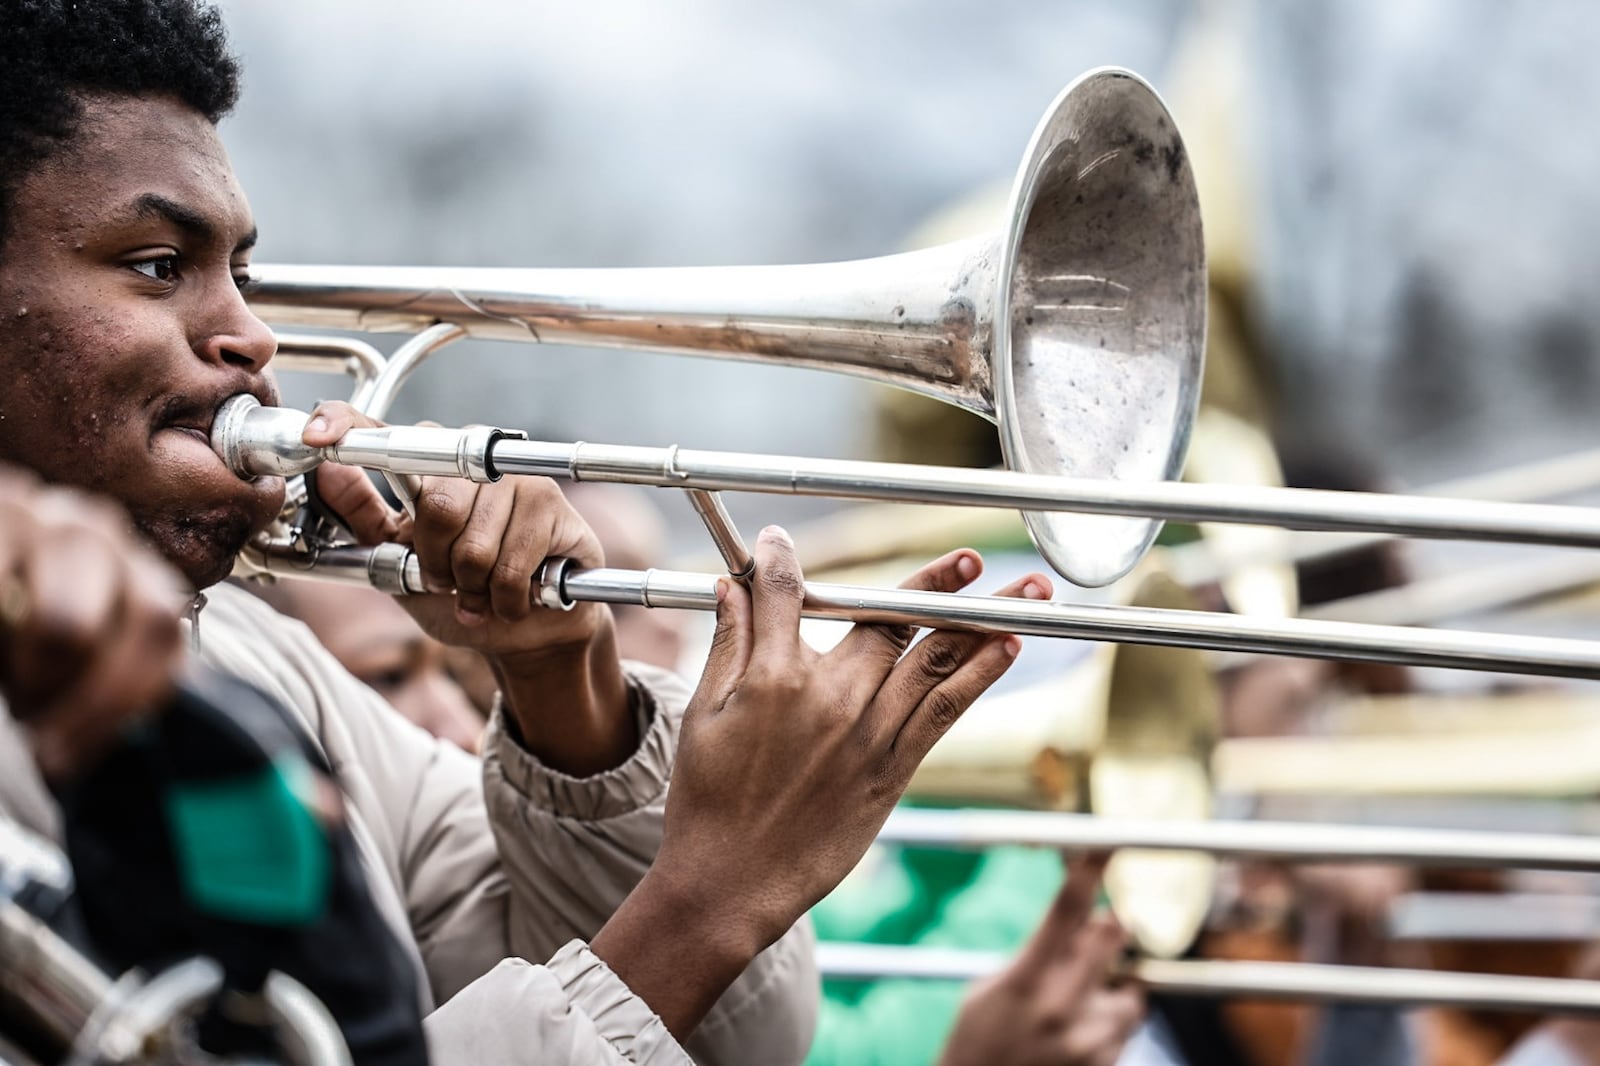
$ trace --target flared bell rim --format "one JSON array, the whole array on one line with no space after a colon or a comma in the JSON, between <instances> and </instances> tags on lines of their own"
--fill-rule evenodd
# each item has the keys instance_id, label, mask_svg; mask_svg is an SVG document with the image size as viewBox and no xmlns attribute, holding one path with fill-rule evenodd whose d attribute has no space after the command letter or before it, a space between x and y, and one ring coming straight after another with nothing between
<instances>
[{"instance_id":1,"label":"flared bell rim","mask_svg":"<svg viewBox=\"0 0 1600 1066\"><path fill-rule=\"evenodd\" d=\"M1179 478L1198 406L1204 359L1206 300L1206 269L1197 186L1176 122L1152 85L1124 68L1102 67L1085 72L1061 91L1036 126L1011 190L999 246L993 337L994 402L1005 463L1011 470L1081 477L1104 476L1096 462L1064 462L1029 448L1024 375L1018 372L1013 300L1023 248L1044 178L1085 121L1114 126L1134 157L1147 160L1155 173L1166 175L1147 201L1149 218L1172 218L1176 227L1159 254L1146 257L1159 265L1159 292L1177 294L1172 310L1178 315L1173 394L1164 408L1150 412L1159 422L1141 427L1144 445L1159 441L1159 454L1139 476L1149 481ZM1100 587L1128 574L1153 544L1161 529L1161 520L1118 516L1028 512L1023 515L1036 548L1062 576L1081 586ZM1128 450L1127 439L1107 439L1098 443L1098 459L1115 449ZM1104 161L1096 157L1085 162L1084 174ZM1144 298L1142 285L1131 299ZM1122 208L1124 215L1147 214Z\"/></svg>"}]
</instances>

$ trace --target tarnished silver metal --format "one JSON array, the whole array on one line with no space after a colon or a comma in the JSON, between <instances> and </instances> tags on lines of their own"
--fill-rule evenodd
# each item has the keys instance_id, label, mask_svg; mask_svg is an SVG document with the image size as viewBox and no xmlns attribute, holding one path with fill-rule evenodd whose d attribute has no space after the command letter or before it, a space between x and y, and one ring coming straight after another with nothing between
<instances>
[{"instance_id":1,"label":"tarnished silver metal","mask_svg":"<svg viewBox=\"0 0 1600 1066\"><path fill-rule=\"evenodd\" d=\"M1128 71L1103 68L1084 75L1063 91L1038 125L1015 181L1002 230L990 238L880 259L821 265L657 270L520 270L256 266L249 298L267 321L366 330L418 330L449 322L479 337L644 349L831 370L903 387L960 405L999 422L1008 463L1016 470L1143 482L1177 476L1197 403L1205 327L1205 267L1198 201L1187 154L1170 114L1150 86ZM1030 527L1051 563L1076 582L1099 586L1127 572L1153 539L1158 525L1147 518L1054 514L1029 516Z\"/></svg>"},{"instance_id":2,"label":"tarnished silver metal","mask_svg":"<svg viewBox=\"0 0 1600 1066\"><path fill-rule=\"evenodd\" d=\"M385 544L374 547L371 551L367 571L371 587L390 595L401 595L423 593L420 575L420 566L411 550L401 544Z\"/></svg>"},{"instance_id":3,"label":"tarnished silver metal","mask_svg":"<svg viewBox=\"0 0 1600 1066\"><path fill-rule=\"evenodd\" d=\"M441 476L462 478L481 483L497 481L500 475L492 459L494 446L509 434L492 427L481 426L458 430L421 426L394 426L351 430L338 444L321 450L322 456L331 461L411 476Z\"/></svg>"},{"instance_id":4,"label":"tarnished silver metal","mask_svg":"<svg viewBox=\"0 0 1600 1066\"><path fill-rule=\"evenodd\" d=\"M1138 959L1122 963L1118 970L1153 992L1171 995L1313 1002L1382 1003L1586 1016L1600 1015L1600 981L1460 973L1423 970L1292 963ZM1006 966L1009 958L1000 952L852 943L824 942L817 945L817 964L824 978L864 980L903 979L970 981L994 975Z\"/></svg>"},{"instance_id":5,"label":"tarnished silver metal","mask_svg":"<svg viewBox=\"0 0 1600 1066\"><path fill-rule=\"evenodd\" d=\"M810 617L989 632L1192 647L1223 651L1241 651L1542 675L1600 678L1600 642L1293 619L1256 620L1224 613L1005 599L975 595L809 583L802 613ZM715 576L663 570L638 571L577 570L568 575L563 587L568 599L639 603L648 606L715 611Z\"/></svg>"},{"instance_id":6,"label":"tarnished silver metal","mask_svg":"<svg viewBox=\"0 0 1600 1066\"><path fill-rule=\"evenodd\" d=\"M808 582L802 612L805 617L933 628L1093 640L1525 674L1600 679L1600 642L1570 639L1292 619L1257 620L1225 613L1038 601ZM530 594L536 602L566 608L578 602L599 602L715 612L718 575L665 570L569 569L570 560L552 558L542 572ZM362 573L369 548L343 547L322 552L341 575ZM311 567L285 559L253 565L280 576L315 578L323 562ZM407 583L417 571L414 558L404 563ZM420 580L406 592L420 592Z\"/></svg>"},{"instance_id":7,"label":"tarnished silver metal","mask_svg":"<svg viewBox=\"0 0 1600 1066\"><path fill-rule=\"evenodd\" d=\"M278 347L273 359L274 369L318 373L341 372L352 378L352 392L348 402L359 409L366 403L387 363L381 353L372 345L354 338L290 333L278 333L277 338Z\"/></svg>"},{"instance_id":8,"label":"tarnished silver metal","mask_svg":"<svg viewBox=\"0 0 1600 1066\"><path fill-rule=\"evenodd\" d=\"M0 996L6 1015L23 1018L60 1049L68 1048L98 1005L104 1000L112 985L111 978L52 931L44 923L13 902L0 900Z\"/></svg>"},{"instance_id":9,"label":"tarnished silver metal","mask_svg":"<svg viewBox=\"0 0 1600 1066\"><path fill-rule=\"evenodd\" d=\"M566 578L573 571L574 563L570 558L552 557L542 562L535 572L534 587L536 602L542 607L564 611L572 611L578 601L567 597L565 589Z\"/></svg>"},{"instance_id":10,"label":"tarnished silver metal","mask_svg":"<svg viewBox=\"0 0 1600 1066\"><path fill-rule=\"evenodd\" d=\"M1335 825L1295 822L1142 820L1057 812L978 810L933 810L902 808L892 812L878 836L880 842L949 849L971 849L1016 845L1068 850L1097 851L1124 848L1172 851L1203 851L1224 858L1256 858L1309 863L1392 863L1425 867L1463 867L1600 872L1600 840L1586 836Z\"/></svg>"},{"instance_id":11,"label":"tarnished silver metal","mask_svg":"<svg viewBox=\"0 0 1600 1066\"><path fill-rule=\"evenodd\" d=\"M464 329L447 323L440 323L422 331L401 345L382 368L369 391L356 406L365 413L381 421L385 419L400 389L411 375L427 358L453 341L466 335ZM420 476L383 471L382 476L407 514L415 518L415 503L421 492Z\"/></svg>"},{"instance_id":12,"label":"tarnished silver metal","mask_svg":"<svg viewBox=\"0 0 1600 1066\"><path fill-rule=\"evenodd\" d=\"M352 402L360 410L378 420L385 420L400 390L418 368L430 357L449 344L466 336L467 332L463 326L442 322L423 330L400 346L379 369L370 392L360 403Z\"/></svg>"},{"instance_id":13,"label":"tarnished silver metal","mask_svg":"<svg viewBox=\"0 0 1600 1066\"><path fill-rule=\"evenodd\" d=\"M301 439L308 415L291 409L263 407L252 395L240 394L227 399L214 414L211 432L211 446L235 474L243 478L266 476L288 477L308 471L321 463L324 457L320 451L303 444Z\"/></svg>"},{"instance_id":14,"label":"tarnished silver metal","mask_svg":"<svg viewBox=\"0 0 1600 1066\"><path fill-rule=\"evenodd\" d=\"M685 494L710 535L731 576L737 580L746 581L755 573L755 561L719 494L691 488Z\"/></svg>"},{"instance_id":15,"label":"tarnished silver metal","mask_svg":"<svg viewBox=\"0 0 1600 1066\"><path fill-rule=\"evenodd\" d=\"M1415 536L1600 548L1600 509L1542 504L1516 504L1364 493L1164 482L1133 484L1001 471L685 449L532 441L504 436L484 444L483 466L497 474L519 474L713 491L727 490L1011 508L1028 511L1081 511L1099 514L1151 514L1184 521L1258 524L1334 530L1381 530ZM326 458L404 474L472 473L462 456L479 452L465 437L478 431L400 427L352 430L338 446L318 451L301 445L298 437L264 416L234 417L233 404L253 405L251 398L227 400L214 425L213 444L235 472L247 477L258 468L297 473Z\"/></svg>"},{"instance_id":16,"label":"tarnished silver metal","mask_svg":"<svg viewBox=\"0 0 1600 1066\"><path fill-rule=\"evenodd\" d=\"M364 467L398 475L459 477L482 483L497 481L501 475L493 461L494 448L503 441L521 441L522 434L481 425L462 430L420 426L403 426L351 429L337 445L317 449L301 442L308 415L291 409L262 407L254 397L243 393L222 403L213 421L211 444L234 473L246 478L268 475L287 476L304 473L327 461Z\"/></svg>"}]
</instances>

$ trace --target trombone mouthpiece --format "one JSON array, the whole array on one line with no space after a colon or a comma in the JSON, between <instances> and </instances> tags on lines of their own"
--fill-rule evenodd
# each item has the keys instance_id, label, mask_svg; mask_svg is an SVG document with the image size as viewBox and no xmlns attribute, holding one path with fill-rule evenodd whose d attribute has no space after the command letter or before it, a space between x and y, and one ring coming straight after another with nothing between
<instances>
[{"instance_id":1,"label":"trombone mouthpiece","mask_svg":"<svg viewBox=\"0 0 1600 1066\"><path fill-rule=\"evenodd\" d=\"M263 407L252 395L240 394L227 399L219 408L212 423L211 446L236 476L248 480L267 475L287 477L302 473L319 465L325 459L321 450L303 444L301 439L308 416L293 409Z\"/></svg>"}]
</instances>

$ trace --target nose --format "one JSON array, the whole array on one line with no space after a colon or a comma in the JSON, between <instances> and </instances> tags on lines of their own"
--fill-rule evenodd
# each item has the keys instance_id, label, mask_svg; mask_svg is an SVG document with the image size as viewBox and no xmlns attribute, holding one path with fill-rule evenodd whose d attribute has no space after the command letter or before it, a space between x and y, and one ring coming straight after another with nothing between
<instances>
[{"instance_id":1,"label":"nose","mask_svg":"<svg viewBox=\"0 0 1600 1066\"><path fill-rule=\"evenodd\" d=\"M207 327L194 346L197 354L203 359L218 366L240 368L255 374L261 372L276 352L277 340L269 327L250 309L238 287L230 277L216 287L215 296L209 301L211 313L205 316Z\"/></svg>"}]
</instances>

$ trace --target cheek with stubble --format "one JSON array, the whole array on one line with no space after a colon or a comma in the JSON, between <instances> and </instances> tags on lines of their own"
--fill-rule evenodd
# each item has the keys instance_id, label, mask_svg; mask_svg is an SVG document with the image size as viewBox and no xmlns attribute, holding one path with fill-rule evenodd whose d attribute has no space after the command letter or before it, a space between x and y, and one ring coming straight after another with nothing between
<instances>
[{"instance_id":1,"label":"cheek with stubble","mask_svg":"<svg viewBox=\"0 0 1600 1066\"><path fill-rule=\"evenodd\" d=\"M127 343L106 313L86 308L59 310L29 305L25 297L0 310L0 374L4 374L5 388L0 391L0 458L31 468L50 481L72 484L122 497L119 481L132 449L143 452L147 443L141 410L148 397L147 377L137 359L117 356Z\"/></svg>"},{"instance_id":2,"label":"cheek with stubble","mask_svg":"<svg viewBox=\"0 0 1600 1066\"><path fill-rule=\"evenodd\" d=\"M239 549L277 512L283 484L276 480L250 485L233 478L210 456L151 435L152 404L165 393L169 376L164 361L170 357L162 346L127 330L108 312L92 307L49 308L29 305L23 297L0 318L0 375L7 385L0 392L0 458L34 470L47 481L77 486L115 498L127 508L137 528L199 588L226 578Z\"/></svg>"}]
</instances>

